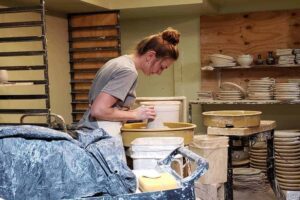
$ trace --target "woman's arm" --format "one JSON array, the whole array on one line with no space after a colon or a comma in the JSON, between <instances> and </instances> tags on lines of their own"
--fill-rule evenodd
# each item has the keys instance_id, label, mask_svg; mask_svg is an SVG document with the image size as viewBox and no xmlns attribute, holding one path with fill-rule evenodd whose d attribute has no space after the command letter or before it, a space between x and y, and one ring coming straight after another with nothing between
<instances>
[{"instance_id":1,"label":"woman's arm","mask_svg":"<svg viewBox=\"0 0 300 200\"><path fill-rule=\"evenodd\" d=\"M104 92L100 92L100 93L96 98L91 106L91 116L97 120L116 121L138 120L150 119L154 119L156 115L155 111L153 107L140 107L136 109L128 111L119 110L119 109L111 107L118 101L118 99Z\"/></svg>"}]
</instances>

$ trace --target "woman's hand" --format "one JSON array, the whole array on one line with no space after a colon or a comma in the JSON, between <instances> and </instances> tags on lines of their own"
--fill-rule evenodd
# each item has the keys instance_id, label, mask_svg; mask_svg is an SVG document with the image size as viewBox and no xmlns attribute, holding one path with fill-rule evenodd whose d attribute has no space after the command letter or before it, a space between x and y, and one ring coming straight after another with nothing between
<instances>
[{"instance_id":1,"label":"woman's hand","mask_svg":"<svg viewBox=\"0 0 300 200\"><path fill-rule=\"evenodd\" d=\"M148 119L152 120L156 117L156 113L153 106L141 106L137 108L131 111L134 112L135 112L136 116L136 120L143 120Z\"/></svg>"}]
</instances>

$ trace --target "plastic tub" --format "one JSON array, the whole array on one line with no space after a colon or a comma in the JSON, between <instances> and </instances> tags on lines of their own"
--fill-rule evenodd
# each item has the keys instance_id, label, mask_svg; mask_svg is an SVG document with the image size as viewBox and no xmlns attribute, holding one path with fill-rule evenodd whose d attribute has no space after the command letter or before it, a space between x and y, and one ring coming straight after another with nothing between
<instances>
[{"instance_id":1,"label":"plastic tub","mask_svg":"<svg viewBox=\"0 0 300 200\"><path fill-rule=\"evenodd\" d=\"M133 169L136 170L151 169L155 169L158 161L168 156L175 149L184 145L184 139L180 137L149 137L147 138L138 138L131 142L131 147L129 152L129 156L133 159ZM175 159L174 164L174 169L178 174L182 175L183 171L183 163L182 156L180 156Z\"/></svg>"},{"instance_id":2,"label":"plastic tub","mask_svg":"<svg viewBox=\"0 0 300 200\"><path fill-rule=\"evenodd\" d=\"M223 183L227 181L227 174L228 152L228 137L220 136L215 136L199 135L194 137L194 139L189 148L193 152L205 158L209 163L209 168L206 174L199 179L198 182L204 184ZM195 167L192 163L192 171Z\"/></svg>"}]
</instances>

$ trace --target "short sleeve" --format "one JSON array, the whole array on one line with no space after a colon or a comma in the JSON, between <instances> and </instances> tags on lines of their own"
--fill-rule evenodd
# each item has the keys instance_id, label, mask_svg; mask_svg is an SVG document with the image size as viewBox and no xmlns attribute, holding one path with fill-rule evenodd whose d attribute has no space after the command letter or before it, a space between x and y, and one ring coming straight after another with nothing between
<instances>
[{"instance_id":1,"label":"short sleeve","mask_svg":"<svg viewBox=\"0 0 300 200\"><path fill-rule=\"evenodd\" d=\"M117 70L113 75L111 81L110 79L101 91L109 94L117 98L122 101L124 101L128 93L134 84L137 79L137 75L135 72L128 69L119 69L121 70Z\"/></svg>"}]
</instances>

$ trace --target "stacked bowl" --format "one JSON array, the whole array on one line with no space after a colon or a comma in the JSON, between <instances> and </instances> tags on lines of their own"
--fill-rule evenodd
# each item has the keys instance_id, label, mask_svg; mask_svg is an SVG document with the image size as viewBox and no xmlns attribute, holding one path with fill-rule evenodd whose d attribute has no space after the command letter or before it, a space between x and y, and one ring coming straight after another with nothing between
<instances>
[{"instance_id":1,"label":"stacked bowl","mask_svg":"<svg viewBox=\"0 0 300 200\"><path fill-rule=\"evenodd\" d=\"M275 151L275 166L276 178L282 190L296 191L300 191L300 130L287 130L285 131L276 131L274 139Z\"/></svg>"},{"instance_id":2,"label":"stacked bowl","mask_svg":"<svg viewBox=\"0 0 300 200\"><path fill-rule=\"evenodd\" d=\"M215 67L231 67L236 66L235 59L233 57L221 54L213 54L211 55L210 56L210 61L212 62L212 66Z\"/></svg>"}]
</instances>

